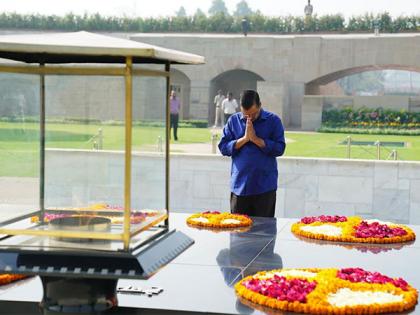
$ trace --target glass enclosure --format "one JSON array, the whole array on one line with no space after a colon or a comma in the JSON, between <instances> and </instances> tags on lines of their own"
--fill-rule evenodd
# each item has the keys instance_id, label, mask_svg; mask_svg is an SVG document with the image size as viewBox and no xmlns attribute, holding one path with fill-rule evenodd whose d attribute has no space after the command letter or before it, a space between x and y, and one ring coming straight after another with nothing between
<instances>
[{"instance_id":1,"label":"glass enclosure","mask_svg":"<svg viewBox=\"0 0 420 315\"><path fill-rule=\"evenodd\" d=\"M52 71L45 75L31 67L32 74L0 73L0 90L6 91L0 101L0 154L2 165L0 172L0 234L17 235L13 241L3 240L1 244L66 248L111 250L132 249L166 230L167 208L167 173L168 169L167 144L168 113L167 78L169 73L155 66L151 69L133 68L128 64L126 68L116 67L107 75L106 70L84 75L83 70L74 71L68 66L65 74Z\"/></svg>"},{"instance_id":2,"label":"glass enclosure","mask_svg":"<svg viewBox=\"0 0 420 315\"><path fill-rule=\"evenodd\" d=\"M19 216L24 216L39 210L40 162L40 130L39 126L40 90L40 81L37 75L22 74L0 73L0 193L0 204L1 222L7 222Z\"/></svg>"}]
</instances>

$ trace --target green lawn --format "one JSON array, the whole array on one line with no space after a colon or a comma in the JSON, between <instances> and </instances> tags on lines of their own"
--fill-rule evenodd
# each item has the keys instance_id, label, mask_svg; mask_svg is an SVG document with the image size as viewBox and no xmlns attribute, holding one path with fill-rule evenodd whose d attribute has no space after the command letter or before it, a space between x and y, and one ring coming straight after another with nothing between
<instances>
[{"instance_id":1,"label":"green lawn","mask_svg":"<svg viewBox=\"0 0 420 315\"><path fill-rule=\"evenodd\" d=\"M0 176L34 176L37 172L37 164L39 160L38 146L39 136L38 123L20 123L0 122ZM64 124L47 124L46 139L47 148L63 148L92 149L93 145L92 137L97 134L99 129L103 129L103 150L121 150L124 146L124 130L123 126L101 125ZM286 151L286 156L346 158L347 147L338 143L346 139L347 134L317 133L301 133L289 132L285 134L289 141ZM391 150L396 149L400 160L420 160L420 136L414 136L352 135L353 141L402 141L407 143L407 147L399 148L387 147L382 149L381 159L387 159ZM156 127L134 126L133 131L133 150L157 150L159 137L163 137L165 129ZM195 143L210 143L211 130L202 128L180 128L178 133L179 139L178 143L184 144ZM351 157L361 159L376 159L376 146L352 146Z\"/></svg>"},{"instance_id":2,"label":"green lawn","mask_svg":"<svg viewBox=\"0 0 420 315\"><path fill-rule=\"evenodd\" d=\"M287 145L286 156L319 157L346 158L347 150L347 146L338 144L347 138L348 134L322 133L291 133L286 133L286 137L292 141ZM353 141L373 141L406 142L407 147L381 147L381 159L387 159L391 150L396 149L400 160L420 160L420 136L402 136L380 135L359 135L350 135ZM364 159L376 159L376 146L358 146L352 145L351 150L351 158Z\"/></svg>"},{"instance_id":3,"label":"green lawn","mask_svg":"<svg viewBox=\"0 0 420 315\"><path fill-rule=\"evenodd\" d=\"M39 126L35 123L20 123L0 122L0 176L29 176L37 173L37 164L39 160L39 154L37 150L39 143ZM46 125L46 148L63 148L92 149L94 140L93 137L98 134L98 130L102 128L103 136L103 150L120 150L124 149L124 143L125 135L123 126L101 125L55 124L51 123ZM159 137L164 138L165 128L133 126L132 141L134 150L157 150L158 146ZM179 141L176 143L197 143L210 142L211 134L208 129L198 128L179 128L178 133Z\"/></svg>"}]
</instances>

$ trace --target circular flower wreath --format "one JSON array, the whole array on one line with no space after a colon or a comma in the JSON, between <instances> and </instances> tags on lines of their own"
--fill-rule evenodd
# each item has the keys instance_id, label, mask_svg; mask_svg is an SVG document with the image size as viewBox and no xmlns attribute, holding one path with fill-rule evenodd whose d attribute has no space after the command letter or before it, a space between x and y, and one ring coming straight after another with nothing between
<instances>
[{"instance_id":1,"label":"circular flower wreath","mask_svg":"<svg viewBox=\"0 0 420 315\"><path fill-rule=\"evenodd\" d=\"M194 214L187 218L187 223L191 226L197 227L216 228L232 228L247 227L251 225L253 221L246 215L238 214L225 213L221 213L217 211L209 211L205 212Z\"/></svg>"},{"instance_id":2,"label":"circular flower wreath","mask_svg":"<svg viewBox=\"0 0 420 315\"><path fill-rule=\"evenodd\" d=\"M343 216L326 216L322 215L317 217L305 217L292 225L291 230L294 234L308 238L323 240L343 242L364 243L396 243L407 242L415 240L415 233L408 226L397 224L390 222L384 222L377 220L364 220L360 217L356 216L347 217Z\"/></svg>"},{"instance_id":3,"label":"circular flower wreath","mask_svg":"<svg viewBox=\"0 0 420 315\"><path fill-rule=\"evenodd\" d=\"M258 305L284 311L318 314L375 314L393 312L402 312L413 308L417 302L418 292L404 280L400 278L391 278L376 272L371 272L358 268L347 268L343 269L281 269L258 273L243 279L235 285L235 290L240 299L252 302L258 309Z\"/></svg>"},{"instance_id":4,"label":"circular flower wreath","mask_svg":"<svg viewBox=\"0 0 420 315\"><path fill-rule=\"evenodd\" d=\"M124 218L122 214L125 208L117 206L113 206L106 204L98 203L87 207L73 208L66 209L79 212L75 214L67 213L46 212L44 215L44 222L47 223L53 219L66 217L79 216L81 212L85 215L99 216L107 218L111 220L112 224L123 224ZM138 211L133 211L130 216L130 224L138 224L143 222L149 217L157 215L158 211L155 210L146 209ZM32 223L39 223L41 217L37 216L34 216L30 218ZM98 213L110 211L111 210L117 212L114 214L96 214Z\"/></svg>"}]
</instances>

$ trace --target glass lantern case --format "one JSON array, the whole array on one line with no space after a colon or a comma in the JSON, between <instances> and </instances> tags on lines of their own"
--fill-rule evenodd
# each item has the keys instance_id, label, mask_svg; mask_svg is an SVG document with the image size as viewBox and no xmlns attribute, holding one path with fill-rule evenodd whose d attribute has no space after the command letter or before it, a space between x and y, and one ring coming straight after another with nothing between
<instances>
[{"instance_id":1,"label":"glass lantern case","mask_svg":"<svg viewBox=\"0 0 420 315\"><path fill-rule=\"evenodd\" d=\"M147 278L194 242L183 233L169 230L169 110L170 64L199 64L204 62L203 57L126 40L82 32L77 33L0 36L0 58L9 59L0 65L0 88L3 96L0 103L0 210L0 268L3 272L40 275L45 287L68 285L76 291L79 285L89 284L98 288L108 286L96 281L108 281L112 292L118 278ZM44 305L53 311L61 297L48 297L44 291ZM98 300L104 293L99 293L91 298ZM73 296L69 296L68 301L78 300Z\"/></svg>"}]
</instances>

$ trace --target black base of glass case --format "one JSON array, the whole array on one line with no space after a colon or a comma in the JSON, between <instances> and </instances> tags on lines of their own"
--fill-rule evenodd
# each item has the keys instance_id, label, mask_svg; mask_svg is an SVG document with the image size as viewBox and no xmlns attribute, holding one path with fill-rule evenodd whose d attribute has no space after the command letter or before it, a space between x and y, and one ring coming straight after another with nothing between
<instances>
[{"instance_id":1,"label":"black base of glass case","mask_svg":"<svg viewBox=\"0 0 420 315\"><path fill-rule=\"evenodd\" d=\"M146 279L181 253L194 243L194 240L182 232L174 230L165 233L158 238L152 240L143 246L131 251L116 251L112 252L108 251L56 249L34 249L10 246L2 248L0 243L0 272L29 275L80 278L94 278L117 279L121 278Z\"/></svg>"},{"instance_id":2,"label":"black base of glass case","mask_svg":"<svg viewBox=\"0 0 420 315\"><path fill-rule=\"evenodd\" d=\"M88 314L93 314L104 313L116 307L117 305L117 297L116 290L118 279L98 279L59 277L51 277L41 276L41 280L43 285L43 297L41 305L44 314L56 314L60 313L71 314L77 314L81 313Z\"/></svg>"},{"instance_id":3,"label":"black base of glass case","mask_svg":"<svg viewBox=\"0 0 420 315\"><path fill-rule=\"evenodd\" d=\"M106 313L117 306L116 287L119 278L135 279L147 279L194 243L193 239L179 231L173 230L165 233L160 237L153 240L145 245L130 252L106 252L102 251L38 250L9 247L4 248L0 247L0 272L40 276L43 284L43 300L41 304L45 314L65 313L69 314L86 313L91 314Z\"/></svg>"}]
</instances>

